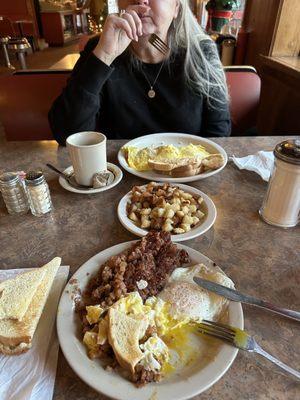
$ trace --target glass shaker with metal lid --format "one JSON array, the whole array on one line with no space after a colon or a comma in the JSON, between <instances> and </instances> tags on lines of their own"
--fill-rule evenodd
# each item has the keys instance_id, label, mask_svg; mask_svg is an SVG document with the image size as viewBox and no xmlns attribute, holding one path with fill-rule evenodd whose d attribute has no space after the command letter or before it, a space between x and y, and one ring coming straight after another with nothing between
<instances>
[{"instance_id":1,"label":"glass shaker with metal lid","mask_svg":"<svg viewBox=\"0 0 300 400\"><path fill-rule=\"evenodd\" d=\"M28 212L29 208L28 200L27 195L22 182L19 176L15 173L8 172L4 173L0 177L0 190L2 194L3 198L9 214L24 214Z\"/></svg>"},{"instance_id":2,"label":"glass shaker with metal lid","mask_svg":"<svg viewBox=\"0 0 300 400\"><path fill-rule=\"evenodd\" d=\"M276 145L274 152L275 158L274 165L267 191L263 204L259 212L264 221L272 225L286 228L295 226L299 223L300 203L300 140L287 140Z\"/></svg>"},{"instance_id":3,"label":"glass shaker with metal lid","mask_svg":"<svg viewBox=\"0 0 300 400\"><path fill-rule=\"evenodd\" d=\"M30 208L33 215L37 216L41 216L51 211L53 207L52 206L52 202L51 200L49 188L42 171L31 171L26 174L25 181L29 200Z\"/></svg>"}]
</instances>

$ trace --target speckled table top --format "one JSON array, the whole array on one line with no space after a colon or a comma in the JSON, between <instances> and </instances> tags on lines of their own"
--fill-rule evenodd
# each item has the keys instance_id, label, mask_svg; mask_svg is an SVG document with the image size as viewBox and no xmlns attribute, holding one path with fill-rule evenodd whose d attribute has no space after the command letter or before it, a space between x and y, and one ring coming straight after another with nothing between
<instances>
[{"instance_id":1,"label":"speckled table top","mask_svg":"<svg viewBox=\"0 0 300 400\"><path fill-rule=\"evenodd\" d=\"M70 162L66 148L59 147L55 142L6 142L2 140L0 144L0 170L27 170L43 167L49 185L55 210L48 218L36 218L29 213L24 216L8 216L2 198L0 200L0 265L2 269L39 266L56 256L61 256L65 265L70 265L72 273L94 254L115 244L136 238L124 229L118 221L116 210L119 200L135 184L143 184L143 180L125 173L122 181L115 188L97 195L83 195L68 192L60 186L56 175L45 167L46 161L60 168L69 166ZM215 225L203 236L184 243L200 251L219 264L235 282L240 291L265 299L292 309L300 310L300 227L286 230L267 225L260 219L258 213L267 185L257 174L246 171L240 171L230 162L222 172L206 180L195 182L191 184L209 195L216 204L218 215ZM234 400L295 399L300 397L300 384L283 374L274 366L257 355L240 352L229 371L215 385L194 399L209 400L215 399ZM256 337L261 345L268 351L296 369L300 370L300 324L256 308L244 306L245 328ZM54 400L107 399L91 389L76 376L60 352L57 371ZM272 150L283 138L275 137L216 138L215 140L231 155L244 156L260 150ZM108 160L115 163L118 150L124 141L108 142Z\"/></svg>"}]
</instances>

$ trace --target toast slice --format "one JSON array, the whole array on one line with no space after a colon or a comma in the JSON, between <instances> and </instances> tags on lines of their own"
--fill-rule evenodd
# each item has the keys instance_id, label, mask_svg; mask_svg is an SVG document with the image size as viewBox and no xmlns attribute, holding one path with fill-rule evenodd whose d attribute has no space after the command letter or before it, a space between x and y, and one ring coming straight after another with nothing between
<instances>
[{"instance_id":1,"label":"toast slice","mask_svg":"<svg viewBox=\"0 0 300 400\"><path fill-rule=\"evenodd\" d=\"M135 370L135 367L142 358L143 354L139 347L139 341L144 335L148 326L148 322L147 318L133 318L113 308L110 308L108 314L108 320L109 324L108 333L108 340L113 349L115 355L119 363L124 369L128 370L133 374Z\"/></svg>"},{"instance_id":2,"label":"toast slice","mask_svg":"<svg viewBox=\"0 0 300 400\"><path fill-rule=\"evenodd\" d=\"M34 270L17 275L15 278L7 280L0 283L0 319L12 319L21 320L26 312L31 301L37 289L45 275L45 270L41 268L38 270Z\"/></svg>"},{"instance_id":3,"label":"toast slice","mask_svg":"<svg viewBox=\"0 0 300 400\"><path fill-rule=\"evenodd\" d=\"M155 170L160 171L171 171L176 168L183 167L197 163L201 163L201 159L197 158L198 157L195 157L191 158L171 159L166 159L157 161L149 158L148 163L149 167L150 167Z\"/></svg>"},{"instance_id":4,"label":"toast slice","mask_svg":"<svg viewBox=\"0 0 300 400\"><path fill-rule=\"evenodd\" d=\"M214 170L220 168L224 163L224 159L222 155L220 154L210 154L209 156L204 159L203 160L203 165L206 171L207 170L209 169Z\"/></svg>"},{"instance_id":5,"label":"toast slice","mask_svg":"<svg viewBox=\"0 0 300 400\"><path fill-rule=\"evenodd\" d=\"M38 275L40 270L44 271L44 276L40 284L36 289L28 308L21 321L13 319L4 319L0 320L0 352L10 355L13 354L19 354L26 351L31 347L32 339L41 315L49 293L54 279L61 262L61 258L57 257L50 261L49 263L38 269L34 270Z\"/></svg>"}]
</instances>

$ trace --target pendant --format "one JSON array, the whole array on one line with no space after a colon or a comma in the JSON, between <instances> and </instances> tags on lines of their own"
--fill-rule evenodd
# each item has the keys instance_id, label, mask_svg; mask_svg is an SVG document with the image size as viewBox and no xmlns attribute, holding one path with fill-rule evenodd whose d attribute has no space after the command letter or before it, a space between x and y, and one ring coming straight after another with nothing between
<instances>
[{"instance_id":1,"label":"pendant","mask_svg":"<svg viewBox=\"0 0 300 400\"><path fill-rule=\"evenodd\" d=\"M154 90L151 88L148 92L148 97L150 98L154 98L156 94Z\"/></svg>"}]
</instances>

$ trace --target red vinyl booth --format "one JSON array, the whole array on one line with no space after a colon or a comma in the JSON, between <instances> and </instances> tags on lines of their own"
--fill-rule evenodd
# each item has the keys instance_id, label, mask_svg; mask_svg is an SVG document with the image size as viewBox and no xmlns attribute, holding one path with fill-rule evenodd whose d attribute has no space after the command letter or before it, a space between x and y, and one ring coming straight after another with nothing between
<instances>
[{"instance_id":1,"label":"red vinyl booth","mask_svg":"<svg viewBox=\"0 0 300 400\"><path fill-rule=\"evenodd\" d=\"M254 68L246 66L233 66L231 67L224 67L225 70L228 88L230 96L230 107L232 127L232 136L241 136L251 129L256 126L261 88L261 81Z\"/></svg>"},{"instance_id":2,"label":"red vinyl booth","mask_svg":"<svg viewBox=\"0 0 300 400\"><path fill-rule=\"evenodd\" d=\"M49 70L45 71L27 71L17 72L13 75L0 77L0 119L4 127L7 140L11 141L18 140L45 140L53 138L48 122L48 112L54 99L60 94L67 80L70 75L70 71L62 71ZM252 70L238 69L233 70L229 68L226 73L231 100L232 136L243 136L247 130L253 128L256 124L257 115L260 93L260 79L256 73Z\"/></svg>"}]
</instances>

